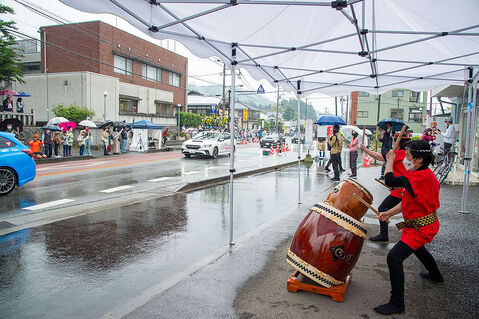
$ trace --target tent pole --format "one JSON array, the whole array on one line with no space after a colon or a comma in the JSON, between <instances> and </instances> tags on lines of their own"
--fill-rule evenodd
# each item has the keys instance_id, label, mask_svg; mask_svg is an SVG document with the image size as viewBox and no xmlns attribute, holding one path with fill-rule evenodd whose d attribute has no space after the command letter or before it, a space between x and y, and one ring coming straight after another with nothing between
<instances>
[{"instance_id":1,"label":"tent pole","mask_svg":"<svg viewBox=\"0 0 479 319\"><path fill-rule=\"evenodd\" d=\"M473 135L473 127L475 109L476 105L476 86L479 79L479 73L477 73L473 80L473 69L469 67L469 78L468 101L468 105L466 125L466 132L465 136L466 142L465 148L464 165L464 180L462 197L461 204L461 213L469 213L466 209L466 204L468 196L469 186L470 171L472 152L471 148Z\"/></svg>"},{"instance_id":2,"label":"tent pole","mask_svg":"<svg viewBox=\"0 0 479 319\"><path fill-rule=\"evenodd\" d=\"M300 166L301 154L300 133L300 102L301 92L300 90L301 80L297 80L297 114L298 112L297 119L297 130L298 138L298 205L302 204L301 199L301 174L300 176L301 170Z\"/></svg>"},{"instance_id":3,"label":"tent pole","mask_svg":"<svg viewBox=\"0 0 479 319\"><path fill-rule=\"evenodd\" d=\"M231 84L230 114L230 165L229 200L230 206L229 208L230 212L229 216L230 220L229 225L229 246L230 252L235 244L233 240L233 216L234 218L233 209L233 194L234 172L235 172L234 165L234 156L235 146L234 144L236 132L235 131L235 87L236 65L236 45L233 45L232 52L231 75L232 73Z\"/></svg>"}]
</instances>

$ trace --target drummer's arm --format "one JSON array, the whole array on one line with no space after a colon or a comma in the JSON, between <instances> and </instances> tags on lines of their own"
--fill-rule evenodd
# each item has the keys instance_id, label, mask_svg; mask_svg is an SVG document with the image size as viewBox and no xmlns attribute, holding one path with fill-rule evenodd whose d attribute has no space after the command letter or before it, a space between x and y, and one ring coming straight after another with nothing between
<instances>
[{"instance_id":1,"label":"drummer's arm","mask_svg":"<svg viewBox=\"0 0 479 319\"><path fill-rule=\"evenodd\" d=\"M364 144L361 144L360 146L360 150L364 152L373 158L379 161L384 161L384 159L380 152L375 152L367 148L366 148Z\"/></svg>"},{"instance_id":2,"label":"drummer's arm","mask_svg":"<svg viewBox=\"0 0 479 319\"><path fill-rule=\"evenodd\" d=\"M397 205L390 209L386 211L381 213L378 215L378 219L382 221L385 221L391 217L401 212L401 203L398 203Z\"/></svg>"}]
</instances>

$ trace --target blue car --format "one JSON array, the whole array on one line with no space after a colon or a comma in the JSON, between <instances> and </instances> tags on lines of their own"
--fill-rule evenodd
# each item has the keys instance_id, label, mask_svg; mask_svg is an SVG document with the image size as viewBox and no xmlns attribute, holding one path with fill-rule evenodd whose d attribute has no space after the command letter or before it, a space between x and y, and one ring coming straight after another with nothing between
<instances>
[{"instance_id":1,"label":"blue car","mask_svg":"<svg viewBox=\"0 0 479 319\"><path fill-rule=\"evenodd\" d=\"M33 160L31 150L15 138L14 134L2 132L0 132L0 196L8 195L17 186L21 186L35 178L36 174L36 164Z\"/></svg>"}]
</instances>

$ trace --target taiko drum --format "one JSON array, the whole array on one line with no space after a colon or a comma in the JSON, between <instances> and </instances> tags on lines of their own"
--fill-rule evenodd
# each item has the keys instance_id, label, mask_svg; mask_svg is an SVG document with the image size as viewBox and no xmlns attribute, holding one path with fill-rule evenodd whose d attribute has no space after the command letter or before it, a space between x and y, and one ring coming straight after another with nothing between
<instances>
[{"instance_id":1,"label":"taiko drum","mask_svg":"<svg viewBox=\"0 0 479 319\"><path fill-rule=\"evenodd\" d=\"M355 193L364 200L370 204L373 202L373 197L369 191L364 187L356 181L351 179L347 179L337 185L328 196L325 202L338 209L344 213L354 218L359 221L365 214L367 212L368 208L356 198L354 196Z\"/></svg>"},{"instance_id":2,"label":"taiko drum","mask_svg":"<svg viewBox=\"0 0 479 319\"><path fill-rule=\"evenodd\" d=\"M314 205L298 227L287 255L287 262L303 274L323 286L328 288L334 286L343 284L349 274L355 265L358 259L362 248L363 242L367 232L363 224L326 203L322 203Z\"/></svg>"}]
</instances>

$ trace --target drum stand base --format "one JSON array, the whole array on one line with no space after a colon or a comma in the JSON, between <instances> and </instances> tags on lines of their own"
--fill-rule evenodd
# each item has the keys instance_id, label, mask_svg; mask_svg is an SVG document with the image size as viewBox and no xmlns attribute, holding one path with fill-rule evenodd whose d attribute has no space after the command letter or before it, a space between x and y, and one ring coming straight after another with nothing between
<instances>
[{"instance_id":1,"label":"drum stand base","mask_svg":"<svg viewBox=\"0 0 479 319\"><path fill-rule=\"evenodd\" d=\"M297 292L298 290L302 290L330 296L334 301L340 302L344 302L344 296L349 285L352 277L352 272L348 275L344 284L339 286L334 286L330 288L323 287L316 284L311 280L308 279L309 283L304 282L298 279L299 271L295 271L289 278L287 282L287 290L291 292Z\"/></svg>"}]
</instances>

